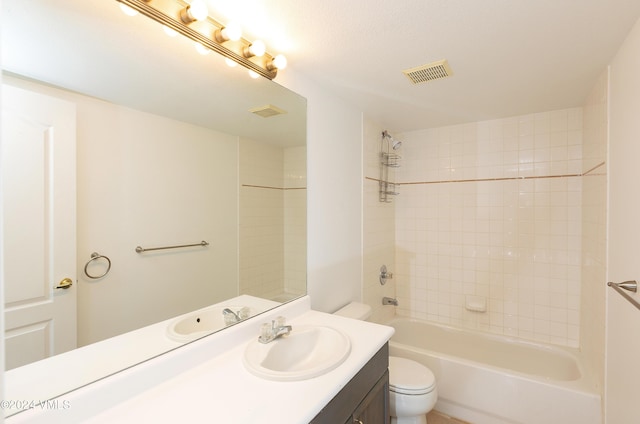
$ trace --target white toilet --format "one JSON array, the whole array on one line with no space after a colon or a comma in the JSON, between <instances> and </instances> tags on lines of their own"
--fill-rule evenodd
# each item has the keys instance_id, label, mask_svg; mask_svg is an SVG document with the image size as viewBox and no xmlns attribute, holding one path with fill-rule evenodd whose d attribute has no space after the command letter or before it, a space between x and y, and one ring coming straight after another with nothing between
<instances>
[{"instance_id":1,"label":"white toilet","mask_svg":"<svg viewBox=\"0 0 640 424\"><path fill-rule=\"evenodd\" d=\"M437 400L437 391L435 377L431 370L419 363L405 358L390 356L389 360L390 400L391 424L427 424L426 415L434 406ZM334 314L356 319L367 320L371 314L371 306L353 302L338 310Z\"/></svg>"}]
</instances>

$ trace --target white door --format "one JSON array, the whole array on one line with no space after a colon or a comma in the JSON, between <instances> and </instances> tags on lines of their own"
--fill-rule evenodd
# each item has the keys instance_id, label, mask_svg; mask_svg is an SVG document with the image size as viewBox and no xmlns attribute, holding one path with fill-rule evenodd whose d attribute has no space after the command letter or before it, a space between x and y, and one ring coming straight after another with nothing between
<instances>
[{"instance_id":1,"label":"white door","mask_svg":"<svg viewBox=\"0 0 640 424\"><path fill-rule=\"evenodd\" d=\"M637 280L640 284L640 175L639 171L640 145L640 23L634 29L619 51L611 66L610 81L610 108L609 167L609 201L608 280L619 283L627 280ZM606 382L605 403L607 424L640 423L640 311L611 288L607 288L607 317ZM629 294L640 303L640 293Z\"/></svg>"},{"instance_id":2,"label":"white door","mask_svg":"<svg viewBox=\"0 0 640 424\"><path fill-rule=\"evenodd\" d=\"M3 231L6 370L76 348L76 225L75 104L3 84L2 91L2 153ZM68 289L56 288L67 278L73 283Z\"/></svg>"}]
</instances>

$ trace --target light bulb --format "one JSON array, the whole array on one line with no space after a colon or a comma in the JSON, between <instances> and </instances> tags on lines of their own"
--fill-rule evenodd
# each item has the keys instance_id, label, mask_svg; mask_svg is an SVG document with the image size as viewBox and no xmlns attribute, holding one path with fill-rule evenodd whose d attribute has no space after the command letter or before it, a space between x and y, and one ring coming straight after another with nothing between
<instances>
[{"instance_id":1,"label":"light bulb","mask_svg":"<svg viewBox=\"0 0 640 424\"><path fill-rule=\"evenodd\" d=\"M207 18L208 14L207 6L203 0L192 0L191 4L185 8L180 11L180 17L182 21L186 24L188 24L198 20L203 20Z\"/></svg>"},{"instance_id":2,"label":"light bulb","mask_svg":"<svg viewBox=\"0 0 640 424\"><path fill-rule=\"evenodd\" d=\"M123 13L124 13L128 16L134 16L138 15L138 11L127 5L122 3L120 3L119 6Z\"/></svg>"},{"instance_id":3,"label":"light bulb","mask_svg":"<svg viewBox=\"0 0 640 424\"><path fill-rule=\"evenodd\" d=\"M278 54L273 58L272 63L275 68L281 70L286 68L287 64L287 60L285 56L281 54Z\"/></svg>"},{"instance_id":4,"label":"light bulb","mask_svg":"<svg viewBox=\"0 0 640 424\"><path fill-rule=\"evenodd\" d=\"M165 25L163 25L163 30L167 36L174 37L179 33L177 31Z\"/></svg>"},{"instance_id":5,"label":"light bulb","mask_svg":"<svg viewBox=\"0 0 640 424\"><path fill-rule=\"evenodd\" d=\"M259 78L259 74L252 70L249 70L248 72L250 77L254 79L255 79Z\"/></svg>"},{"instance_id":6,"label":"light bulb","mask_svg":"<svg viewBox=\"0 0 640 424\"><path fill-rule=\"evenodd\" d=\"M206 5L203 0L193 0L190 5L189 8L190 13L195 20L203 20L207 18L208 14L208 10Z\"/></svg>"},{"instance_id":7,"label":"light bulb","mask_svg":"<svg viewBox=\"0 0 640 424\"><path fill-rule=\"evenodd\" d=\"M195 45L196 50L202 55L207 55L210 53L210 49L209 49L200 43L196 42Z\"/></svg>"},{"instance_id":8,"label":"light bulb","mask_svg":"<svg viewBox=\"0 0 640 424\"><path fill-rule=\"evenodd\" d=\"M242 35L242 31L240 25L235 22L230 22L221 30L222 36L228 40L235 41L240 39Z\"/></svg>"},{"instance_id":9,"label":"light bulb","mask_svg":"<svg viewBox=\"0 0 640 424\"><path fill-rule=\"evenodd\" d=\"M245 57L251 57L253 56L260 57L264 55L266 51L266 47L264 43L260 40L256 40L247 48L245 48L244 53Z\"/></svg>"},{"instance_id":10,"label":"light bulb","mask_svg":"<svg viewBox=\"0 0 640 424\"><path fill-rule=\"evenodd\" d=\"M227 58L225 58L225 62L229 67L233 67L237 66L237 64L234 60Z\"/></svg>"}]
</instances>

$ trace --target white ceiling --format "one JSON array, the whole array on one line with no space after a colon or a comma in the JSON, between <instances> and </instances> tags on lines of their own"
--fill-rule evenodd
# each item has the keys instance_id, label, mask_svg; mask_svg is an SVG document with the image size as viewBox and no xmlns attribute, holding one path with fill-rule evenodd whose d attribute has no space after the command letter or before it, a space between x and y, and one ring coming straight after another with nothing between
<instances>
[{"instance_id":1,"label":"white ceiling","mask_svg":"<svg viewBox=\"0 0 640 424\"><path fill-rule=\"evenodd\" d=\"M551 110L581 105L597 77L605 68L640 15L640 1L636 0L309 0L208 0L211 14L221 19L235 19L265 41L270 51L286 53L290 67L333 89L391 130L401 131ZM413 86L400 71L447 58L454 72L454 77Z\"/></svg>"},{"instance_id":2,"label":"white ceiling","mask_svg":"<svg viewBox=\"0 0 640 424\"><path fill-rule=\"evenodd\" d=\"M391 131L396 132L580 106L640 15L640 1L636 0L207 0L211 16L223 22L236 19L243 27L246 39L264 39L271 54L283 53L289 58L289 68L282 71L302 74L360 108L369 117ZM3 66L10 62L16 62L15 70L20 73L22 64L35 74L54 72L80 86L90 76L95 76L100 87L93 95L132 96L156 80L166 89L147 94L141 98L170 114L178 110L187 115L187 106L176 107L181 92L197 92L211 85L212 74L221 72L211 64L219 59L198 56L190 46L169 41L149 19L139 16L134 18L124 17L114 0L3 0L3 46ZM447 58L454 73L453 77L413 86L400 71ZM23 29L30 25L26 36L19 36L19 43L32 43L8 59L14 39L4 36L12 28ZM25 10L47 10L44 25L34 19L25 19ZM67 60L54 62L53 47L66 47ZM191 115L202 114L201 121L214 119L202 113L212 107L205 103ZM233 78L246 85L246 74L237 73ZM125 77L137 76L137 82L124 83ZM220 99L200 95L201 102ZM75 72L63 68L62 64L71 64ZM13 22L13 16L20 16L24 23ZM141 100L139 96L131 103L135 108Z\"/></svg>"}]
</instances>

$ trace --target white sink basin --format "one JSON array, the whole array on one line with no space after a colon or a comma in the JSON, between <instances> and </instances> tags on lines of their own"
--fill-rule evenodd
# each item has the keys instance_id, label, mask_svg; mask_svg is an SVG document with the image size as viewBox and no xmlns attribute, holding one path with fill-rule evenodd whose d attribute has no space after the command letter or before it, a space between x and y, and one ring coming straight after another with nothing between
<instances>
[{"instance_id":1,"label":"white sink basin","mask_svg":"<svg viewBox=\"0 0 640 424\"><path fill-rule=\"evenodd\" d=\"M326 373L334 369L344 362L350 353L351 347L350 339L343 333L333 328L324 326L294 326L290 334L279 338L267 344L260 343L257 339L253 340L247 345L243 358L243 362L248 371L259 377L271 380L284 381L292 381L309 379Z\"/></svg>"},{"instance_id":2,"label":"white sink basin","mask_svg":"<svg viewBox=\"0 0 640 424\"><path fill-rule=\"evenodd\" d=\"M174 341L183 342L187 342L201 337L205 335L224 328L229 325L224 320L223 310L227 308L236 313L242 309L242 306L232 305L216 305L180 317L170 322L167 328L167 336ZM252 308L248 307L243 307L248 309L250 316L256 315L256 311Z\"/></svg>"}]
</instances>

